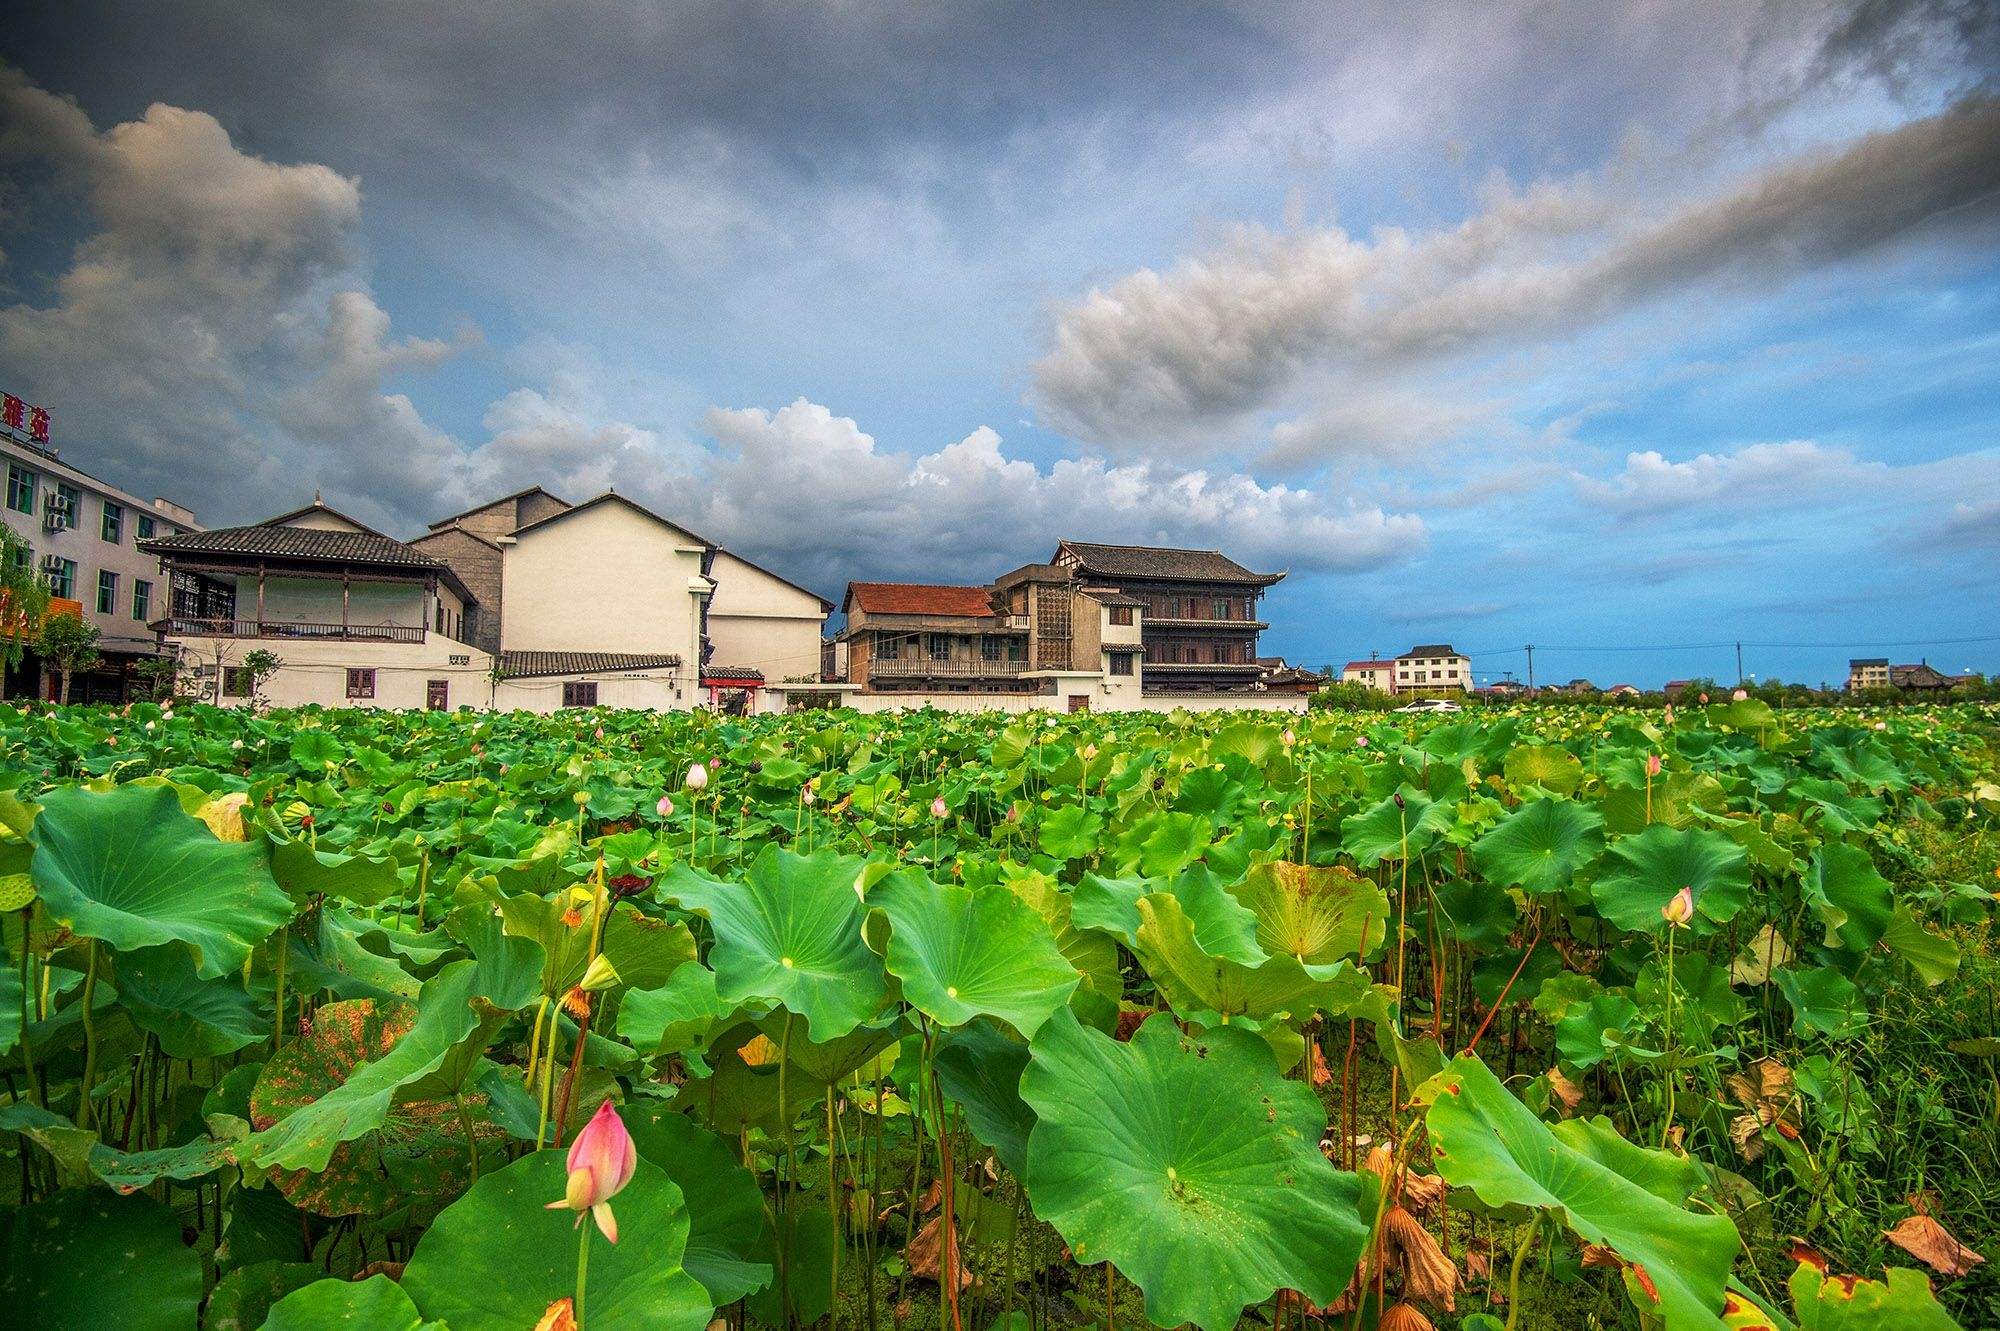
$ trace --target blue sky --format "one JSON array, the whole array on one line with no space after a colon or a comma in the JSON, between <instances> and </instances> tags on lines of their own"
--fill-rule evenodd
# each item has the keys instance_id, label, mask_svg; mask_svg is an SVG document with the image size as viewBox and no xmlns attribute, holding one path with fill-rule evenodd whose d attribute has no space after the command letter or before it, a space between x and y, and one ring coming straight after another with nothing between
<instances>
[{"instance_id":1,"label":"blue sky","mask_svg":"<svg viewBox=\"0 0 2000 1331\"><path fill-rule=\"evenodd\" d=\"M848 577L980 581L1072 537L1213 546L1292 576L1271 595L1268 648L1314 664L1443 640L1479 653L1478 674L1522 673L1533 641L1538 677L1643 682L1734 670L1734 648L1629 649L1744 641L1749 672L1837 680L1850 653L2000 668L2000 117L1996 7L1973 0L1482 6L841 4L547 7L196 4L139 14L92 3L31 7L0 55L0 381L53 410L65 454L129 487L172 494L218 525L297 505L313 490L394 532L531 482L578 500L611 485L833 597Z\"/></svg>"}]
</instances>

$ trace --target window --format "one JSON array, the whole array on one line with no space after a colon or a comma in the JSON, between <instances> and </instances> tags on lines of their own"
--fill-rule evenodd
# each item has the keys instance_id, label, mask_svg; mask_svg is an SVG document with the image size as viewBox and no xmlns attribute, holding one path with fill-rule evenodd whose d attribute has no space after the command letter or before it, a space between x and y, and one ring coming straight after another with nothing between
<instances>
[{"instance_id":1,"label":"window","mask_svg":"<svg viewBox=\"0 0 2000 1331\"><path fill-rule=\"evenodd\" d=\"M105 499L102 503L100 534L101 539L109 543L118 544L122 542L124 506Z\"/></svg>"},{"instance_id":2,"label":"window","mask_svg":"<svg viewBox=\"0 0 2000 1331\"><path fill-rule=\"evenodd\" d=\"M251 671L246 667L225 667L223 673L222 688L224 697L247 698L251 696L253 680Z\"/></svg>"},{"instance_id":3,"label":"window","mask_svg":"<svg viewBox=\"0 0 2000 1331\"><path fill-rule=\"evenodd\" d=\"M345 696L350 699L371 699L375 697L376 683L376 671L372 668L347 668L346 673L346 681Z\"/></svg>"},{"instance_id":4,"label":"window","mask_svg":"<svg viewBox=\"0 0 2000 1331\"><path fill-rule=\"evenodd\" d=\"M877 655L880 659L889 660L895 660L899 658L900 648L900 640L895 634L878 634L875 641Z\"/></svg>"},{"instance_id":5,"label":"window","mask_svg":"<svg viewBox=\"0 0 2000 1331\"><path fill-rule=\"evenodd\" d=\"M1114 652L1109 654L1109 673L1114 676L1131 676L1134 672L1134 657L1132 652Z\"/></svg>"},{"instance_id":6,"label":"window","mask_svg":"<svg viewBox=\"0 0 2000 1331\"><path fill-rule=\"evenodd\" d=\"M24 540L11 547L11 561L14 568L23 569L30 567L33 556L32 546Z\"/></svg>"},{"instance_id":7,"label":"window","mask_svg":"<svg viewBox=\"0 0 2000 1331\"><path fill-rule=\"evenodd\" d=\"M73 596L77 566L74 560L58 559L51 562L46 568L45 579L52 596L67 599Z\"/></svg>"},{"instance_id":8,"label":"window","mask_svg":"<svg viewBox=\"0 0 2000 1331\"><path fill-rule=\"evenodd\" d=\"M1248 620L1255 620L1255 597L1245 597L1243 601L1243 619Z\"/></svg>"},{"instance_id":9,"label":"window","mask_svg":"<svg viewBox=\"0 0 2000 1331\"><path fill-rule=\"evenodd\" d=\"M35 473L17 464L10 464L8 469L7 506L15 511L32 515L35 510L37 487L37 478Z\"/></svg>"},{"instance_id":10,"label":"window","mask_svg":"<svg viewBox=\"0 0 2000 1331\"><path fill-rule=\"evenodd\" d=\"M1133 624L1133 608L1129 606L1117 605L1109 608L1110 617L1109 622L1116 626L1129 626Z\"/></svg>"},{"instance_id":11,"label":"window","mask_svg":"<svg viewBox=\"0 0 2000 1331\"><path fill-rule=\"evenodd\" d=\"M563 685L563 706L567 708L594 707L598 704L598 684L594 681L566 681Z\"/></svg>"},{"instance_id":12,"label":"window","mask_svg":"<svg viewBox=\"0 0 2000 1331\"><path fill-rule=\"evenodd\" d=\"M1019 637L1007 638L1007 657L1010 662L1019 663L1026 661L1026 639Z\"/></svg>"},{"instance_id":13,"label":"window","mask_svg":"<svg viewBox=\"0 0 2000 1331\"><path fill-rule=\"evenodd\" d=\"M1220 620L1226 620L1231 618L1231 603L1228 599L1220 598L1215 598L1213 602L1213 618Z\"/></svg>"},{"instance_id":14,"label":"window","mask_svg":"<svg viewBox=\"0 0 2000 1331\"><path fill-rule=\"evenodd\" d=\"M431 679L426 681L426 706L428 710L443 711L449 709L449 680Z\"/></svg>"},{"instance_id":15,"label":"window","mask_svg":"<svg viewBox=\"0 0 2000 1331\"><path fill-rule=\"evenodd\" d=\"M1186 618L1193 619L1197 617L1198 598L1192 596L1185 598L1184 609Z\"/></svg>"},{"instance_id":16,"label":"window","mask_svg":"<svg viewBox=\"0 0 2000 1331\"><path fill-rule=\"evenodd\" d=\"M930 659L936 661L948 660L950 656L950 636L942 633L931 633L927 635L928 641L928 654Z\"/></svg>"},{"instance_id":17,"label":"window","mask_svg":"<svg viewBox=\"0 0 2000 1331\"><path fill-rule=\"evenodd\" d=\"M142 622L149 619L152 590L152 583L147 580L139 579L134 581L132 601L132 618Z\"/></svg>"},{"instance_id":18,"label":"window","mask_svg":"<svg viewBox=\"0 0 2000 1331\"><path fill-rule=\"evenodd\" d=\"M137 540L151 540L156 535L156 521L148 515L140 514L137 519Z\"/></svg>"},{"instance_id":19,"label":"window","mask_svg":"<svg viewBox=\"0 0 2000 1331\"><path fill-rule=\"evenodd\" d=\"M99 614L114 614L118 595L118 574L110 570L100 570L97 581L96 609Z\"/></svg>"},{"instance_id":20,"label":"window","mask_svg":"<svg viewBox=\"0 0 2000 1331\"><path fill-rule=\"evenodd\" d=\"M56 486L55 495L60 516L59 528L73 528L76 524L80 509L81 495L79 490L72 486L60 483Z\"/></svg>"},{"instance_id":21,"label":"window","mask_svg":"<svg viewBox=\"0 0 2000 1331\"><path fill-rule=\"evenodd\" d=\"M981 659L986 662L999 662L1003 658L1005 647L1005 639L994 635L981 635Z\"/></svg>"}]
</instances>

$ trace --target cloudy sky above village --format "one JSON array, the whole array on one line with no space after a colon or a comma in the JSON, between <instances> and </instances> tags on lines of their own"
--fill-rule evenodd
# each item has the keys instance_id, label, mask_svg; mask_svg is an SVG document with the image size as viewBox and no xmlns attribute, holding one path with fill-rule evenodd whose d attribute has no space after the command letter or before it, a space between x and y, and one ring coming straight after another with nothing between
<instances>
[{"instance_id":1,"label":"cloudy sky above village","mask_svg":"<svg viewBox=\"0 0 2000 1331\"><path fill-rule=\"evenodd\" d=\"M1292 576L1273 593L1267 647L1313 664L1444 639L1475 652L1480 676L1524 671L1518 644L1537 641L1537 675L1616 681L1735 670L1731 650L1595 651L1750 639L1745 666L1764 675L1836 679L1853 653L2000 667L2000 7L1984 0L1715 3L1215 4L95 4L32 5L0 34L0 381L53 413L64 456L133 490L170 495L222 526L325 497L393 533L532 482L575 500L611 487L834 597L848 577L982 581L1071 537L1216 547Z\"/></svg>"}]
</instances>

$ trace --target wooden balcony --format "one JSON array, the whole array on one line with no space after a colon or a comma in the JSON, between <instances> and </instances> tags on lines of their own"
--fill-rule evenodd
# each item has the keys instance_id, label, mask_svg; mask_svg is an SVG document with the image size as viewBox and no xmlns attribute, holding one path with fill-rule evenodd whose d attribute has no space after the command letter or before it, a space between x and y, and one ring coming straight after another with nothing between
<instances>
[{"instance_id":1,"label":"wooden balcony","mask_svg":"<svg viewBox=\"0 0 2000 1331\"><path fill-rule=\"evenodd\" d=\"M155 622L152 627L171 636L320 641L354 641L408 643L421 644L427 639L427 629L421 626L340 624L291 621L185 618L177 617Z\"/></svg>"},{"instance_id":2,"label":"wooden balcony","mask_svg":"<svg viewBox=\"0 0 2000 1331\"><path fill-rule=\"evenodd\" d=\"M991 661L975 658L932 659L920 656L905 656L891 659L873 658L867 663L870 679L887 678L979 678L1012 679L1031 668L1027 661Z\"/></svg>"}]
</instances>

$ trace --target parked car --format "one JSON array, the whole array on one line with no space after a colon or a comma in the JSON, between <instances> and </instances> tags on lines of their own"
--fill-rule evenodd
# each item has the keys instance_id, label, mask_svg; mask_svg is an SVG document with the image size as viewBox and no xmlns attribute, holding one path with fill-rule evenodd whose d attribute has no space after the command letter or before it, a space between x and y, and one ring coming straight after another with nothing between
<instances>
[{"instance_id":1,"label":"parked car","mask_svg":"<svg viewBox=\"0 0 2000 1331\"><path fill-rule=\"evenodd\" d=\"M1429 698L1415 700L1405 706L1394 709L1397 713L1454 713L1463 710L1461 705L1444 698Z\"/></svg>"}]
</instances>

